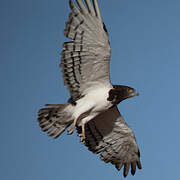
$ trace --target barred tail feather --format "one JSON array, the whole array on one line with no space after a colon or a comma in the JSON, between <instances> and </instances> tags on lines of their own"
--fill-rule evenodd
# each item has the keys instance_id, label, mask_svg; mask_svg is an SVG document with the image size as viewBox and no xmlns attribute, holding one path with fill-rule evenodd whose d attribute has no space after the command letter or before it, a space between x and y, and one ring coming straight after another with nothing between
<instances>
[{"instance_id":1,"label":"barred tail feather","mask_svg":"<svg viewBox=\"0 0 180 180\"><path fill-rule=\"evenodd\" d=\"M66 109L68 105L69 104L46 104L47 107L39 110L38 115L38 121L41 128L44 133L46 130L48 135L53 137L54 138L58 138L72 123L71 116L70 112L68 115L68 111Z\"/></svg>"}]
</instances>

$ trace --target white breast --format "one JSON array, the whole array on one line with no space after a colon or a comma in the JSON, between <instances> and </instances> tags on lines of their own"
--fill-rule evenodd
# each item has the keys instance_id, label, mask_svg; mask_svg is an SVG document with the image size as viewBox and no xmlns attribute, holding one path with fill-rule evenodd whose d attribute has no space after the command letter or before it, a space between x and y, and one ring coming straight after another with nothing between
<instances>
[{"instance_id":1,"label":"white breast","mask_svg":"<svg viewBox=\"0 0 180 180\"><path fill-rule=\"evenodd\" d=\"M86 113L86 117L85 117L81 120L85 123L92 119L99 114L112 106L111 102L109 101L107 101L108 95L109 97L109 92L110 88L108 87L103 86L99 86L99 87L89 89L86 93L87 93L84 97L78 100L76 105L74 109L74 113L73 114L74 118L77 118L82 114Z\"/></svg>"}]
</instances>

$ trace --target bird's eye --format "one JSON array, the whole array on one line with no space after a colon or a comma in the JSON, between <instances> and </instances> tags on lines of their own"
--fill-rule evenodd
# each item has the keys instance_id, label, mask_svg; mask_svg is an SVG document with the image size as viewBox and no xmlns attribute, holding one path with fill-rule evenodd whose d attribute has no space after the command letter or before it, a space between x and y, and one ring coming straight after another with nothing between
<instances>
[{"instance_id":1,"label":"bird's eye","mask_svg":"<svg viewBox=\"0 0 180 180\"><path fill-rule=\"evenodd\" d=\"M128 89L128 93L132 93L134 91L132 89Z\"/></svg>"}]
</instances>

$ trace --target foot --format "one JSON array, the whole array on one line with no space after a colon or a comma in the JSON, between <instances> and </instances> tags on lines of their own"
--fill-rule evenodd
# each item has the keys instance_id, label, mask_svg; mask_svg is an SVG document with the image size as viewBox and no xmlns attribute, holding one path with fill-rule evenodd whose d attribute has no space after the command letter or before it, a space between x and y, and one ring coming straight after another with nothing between
<instances>
[{"instance_id":1,"label":"foot","mask_svg":"<svg viewBox=\"0 0 180 180\"><path fill-rule=\"evenodd\" d=\"M79 134L80 138L80 141L84 143L85 143L85 134L81 133L83 134Z\"/></svg>"},{"instance_id":2,"label":"foot","mask_svg":"<svg viewBox=\"0 0 180 180\"><path fill-rule=\"evenodd\" d=\"M75 127L73 125L68 131L68 135L69 135L73 134L74 130Z\"/></svg>"},{"instance_id":3,"label":"foot","mask_svg":"<svg viewBox=\"0 0 180 180\"><path fill-rule=\"evenodd\" d=\"M77 120L75 119L73 122L73 124L71 128L69 129L68 134L69 135L73 134L74 130L75 129Z\"/></svg>"},{"instance_id":4,"label":"foot","mask_svg":"<svg viewBox=\"0 0 180 180\"><path fill-rule=\"evenodd\" d=\"M83 124L81 125L82 129L82 133L78 135L81 137L81 142L83 142L84 144L85 140L85 124Z\"/></svg>"}]
</instances>

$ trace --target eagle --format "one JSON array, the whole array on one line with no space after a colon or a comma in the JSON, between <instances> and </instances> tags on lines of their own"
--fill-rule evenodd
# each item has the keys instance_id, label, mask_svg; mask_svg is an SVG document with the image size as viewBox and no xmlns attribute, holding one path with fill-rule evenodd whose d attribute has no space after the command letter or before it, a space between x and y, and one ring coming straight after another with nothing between
<instances>
[{"instance_id":1,"label":"eagle","mask_svg":"<svg viewBox=\"0 0 180 180\"><path fill-rule=\"evenodd\" d=\"M117 107L119 103L128 98L133 97L138 95L137 91L133 88L123 85L115 85L111 83L109 70L110 62L111 50L106 27L102 19L97 0L76 0L77 5L71 0L69 0L69 4L71 11L64 31L64 35L71 40L63 44L63 49L61 53L61 58L60 67L62 72L64 83L67 87L70 93L70 97L66 104L47 104L45 108L40 109L38 113L38 121L42 131L47 131L48 135L54 138L57 138L68 128L68 134L72 134L75 128L76 129L81 141L91 151L96 154L100 154L100 159L107 163L112 163L119 172L123 166L123 176L126 177L128 174L130 168L133 176L136 171L136 166L140 169L142 168L140 160L140 152L136 142L135 136L130 128L124 120Z\"/></svg>"}]
</instances>

